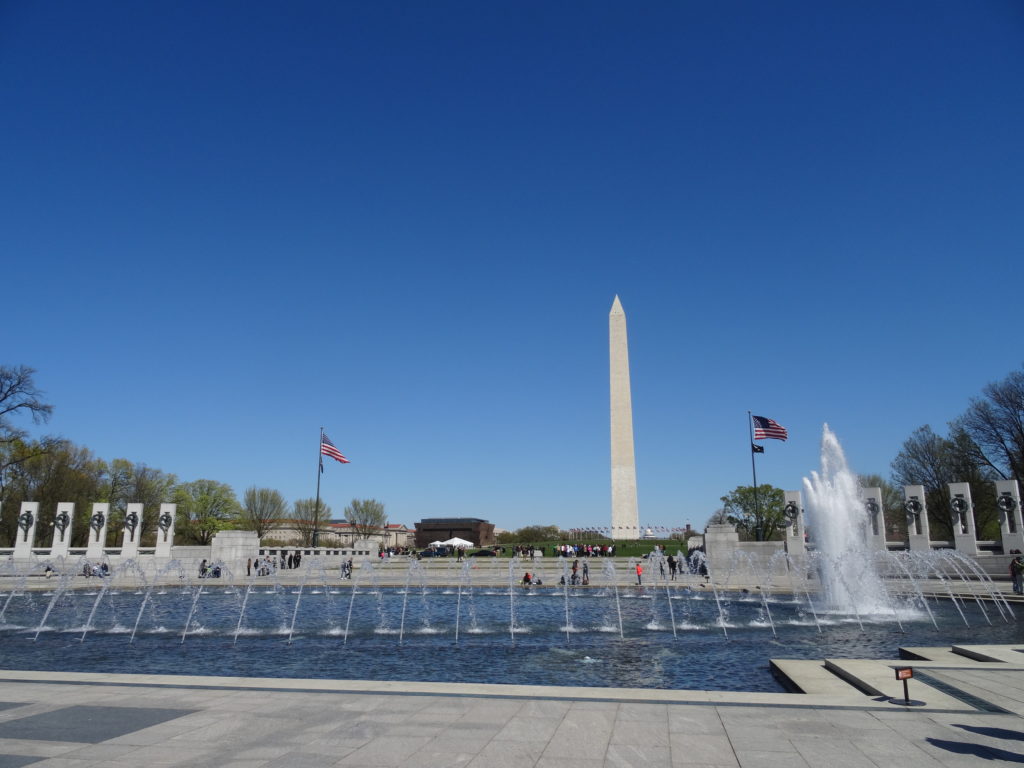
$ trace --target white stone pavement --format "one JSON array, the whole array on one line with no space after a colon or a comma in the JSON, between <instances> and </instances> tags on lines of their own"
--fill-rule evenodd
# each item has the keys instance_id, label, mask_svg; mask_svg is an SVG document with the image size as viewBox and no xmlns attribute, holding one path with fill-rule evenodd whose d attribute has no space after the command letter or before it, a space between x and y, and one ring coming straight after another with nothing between
<instances>
[{"instance_id":1,"label":"white stone pavement","mask_svg":"<svg viewBox=\"0 0 1024 768\"><path fill-rule=\"evenodd\" d=\"M591 766L721 766L805 768L965 768L1024 764L1024 666L1017 664L1018 648L977 648L984 661L933 648L936 661L910 662L941 684L944 694L915 679L910 692L930 706L911 710L849 686L826 686L820 694L784 694L319 680L299 680L0 671L0 766L275 766L468 766L489 768ZM861 661L868 675L901 662Z\"/></svg>"}]
</instances>

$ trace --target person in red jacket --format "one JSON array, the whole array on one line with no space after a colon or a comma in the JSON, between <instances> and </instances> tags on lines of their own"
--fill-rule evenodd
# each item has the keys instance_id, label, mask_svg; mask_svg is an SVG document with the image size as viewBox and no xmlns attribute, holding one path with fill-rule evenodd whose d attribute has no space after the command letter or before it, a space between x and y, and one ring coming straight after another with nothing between
<instances>
[{"instance_id":1,"label":"person in red jacket","mask_svg":"<svg viewBox=\"0 0 1024 768\"><path fill-rule=\"evenodd\" d=\"M642 585L642 577L643 571L642 564L638 562L636 566L636 570L637 582L638 585Z\"/></svg>"}]
</instances>

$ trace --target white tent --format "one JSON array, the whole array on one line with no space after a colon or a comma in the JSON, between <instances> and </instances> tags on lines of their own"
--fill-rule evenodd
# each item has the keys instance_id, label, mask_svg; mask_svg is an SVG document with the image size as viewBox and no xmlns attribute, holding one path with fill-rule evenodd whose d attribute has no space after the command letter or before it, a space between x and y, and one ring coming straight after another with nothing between
<instances>
[{"instance_id":1,"label":"white tent","mask_svg":"<svg viewBox=\"0 0 1024 768\"><path fill-rule=\"evenodd\" d=\"M434 541L430 542L428 546L433 547L437 547L445 545L446 543L439 540Z\"/></svg>"},{"instance_id":2,"label":"white tent","mask_svg":"<svg viewBox=\"0 0 1024 768\"><path fill-rule=\"evenodd\" d=\"M463 547L473 547L475 546L472 542L456 537L454 537L441 543L445 544L444 545L456 547L456 548Z\"/></svg>"}]
</instances>

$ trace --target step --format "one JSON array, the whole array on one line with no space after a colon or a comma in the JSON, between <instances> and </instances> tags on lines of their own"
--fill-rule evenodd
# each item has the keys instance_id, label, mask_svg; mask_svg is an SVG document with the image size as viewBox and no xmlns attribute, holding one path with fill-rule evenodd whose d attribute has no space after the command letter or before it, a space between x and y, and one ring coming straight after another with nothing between
<instances>
[{"instance_id":1,"label":"step","mask_svg":"<svg viewBox=\"0 0 1024 768\"><path fill-rule=\"evenodd\" d=\"M941 662L956 666L963 666L967 657L962 654L957 654L950 646L934 647L899 647L899 654L901 659L934 662Z\"/></svg>"},{"instance_id":2,"label":"step","mask_svg":"<svg viewBox=\"0 0 1024 768\"><path fill-rule=\"evenodd\" d=\"M816 660L770 659L770 665L774 676L789 690L805 694L822 694L840 697L862 697L863 693L827 669L824 661Z\"/></svg>"},{"instance_id":3,"label":"step","mask_svg":"<svg viewBox=\"0 0 1024 768\"><path fill-rule=\"evenodd\" d=\"M859 659L825 659L825 667L868 695L876 697L893 698L903 698L903 683L895 678L895 667L908 666L896 661L866 660ZM966 709L973 709L962 702L918 680L911 679L909 683L910 699L923 701L930 708L962 711Z\"/></svg>"},{"instance_id":4,"label":"step","mask_svg":"<svg viewBox=\"0 0 1024 768\"><path fill-rule=\"evenodd\" d=\"M1014 665L1024 666L1024 645L953 645L952 649L953 653L982 662L1000 662Z\"/></svg>"}]
</instances>

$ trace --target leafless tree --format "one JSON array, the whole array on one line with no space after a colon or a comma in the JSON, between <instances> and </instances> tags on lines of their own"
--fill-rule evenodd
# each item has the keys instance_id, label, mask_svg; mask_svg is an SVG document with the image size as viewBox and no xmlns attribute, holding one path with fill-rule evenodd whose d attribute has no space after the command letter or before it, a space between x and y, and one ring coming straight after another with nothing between
<instances>
[{"instance_id":1,"label":"leafless tree","mask_svg":"<svg viewBox=\"0 0 1024 768\"><path fill-rule=\"evenodd\" d=\"M46 453L56 447L61 442L52 436L30 441L26 430L15 425L14 419L27 416L35 424L48 422L54 406L42 402L43 393L36 385L33 378L36 371L28 366L0 366L0 502L8 500L6 491L8 485L7 470Z\"/></svg>"},{"instance_id":2,"label":"leafless tree","mask_svg":"<svg viewBox=\"0 0 1024 768\"><path fill-rule=\"evenodd\" d=\"M280 528L286 516L286 502L279 491L267 488L250 487L244 492L241 521L248 529L256 532L261 539L270 531Z\"/></svg>"},{"instance_id":3,"label":"leafless tree","mask_svg":"<svg viewBox=\"0 0 1024 768\"><path fill-rule=\"evenodd\" d=\"M293 512L289 524L298 532L304 546L312 546L316 534L326 531L326 525L330 521L332 513L331 508L321 500L317 503L316 499L309 498L296 500L293 504Z\"/></svg>"},{"instance_id":4,"label":"leafless tree","mask_svg":"<svg viewBox=\"0 0 1024 768\"><path fill-rule=\"evenodd\" d=\"M952 539L954 530L950 508L949 483L966 482L978 490L974 511L976 528L980 538L994 538L997 534L997 516L994 494L979 492L990 484L995 474L991 467L978 461L978 446L964 430L954 425L948 439L935 434L929 426L925 425L914 432L904 443L899 453L892 463L893 480L898 485L921 485L925 487L930 527L937 534Z\"/></svg>"},{"instance_id":5,"label":"leafless tree","mask_svg":"<svg viewBox=\"0 0 1024 768\"><path fill-rule=\"evenodd\" d=\"M379 535L387 522L383 503L373 499L353 499L351 503L346 507L344 512L346 521L350 524L359 538L368 538L373 535Z\"/></svg>"},{"instance_id":6,"label":"leafless tree","mask_svg":"<svg viewBox=\"0 0 1024 768\"><path fill-rule=\"evenodd\" d=\"M1024 371L1014 371L1001 381L988 384L983 390L983 397L972 399L967 410L956 423L971 437L978 449L978 457L1004 478L1024 479Z\"/></svg>"}]
</instances>

